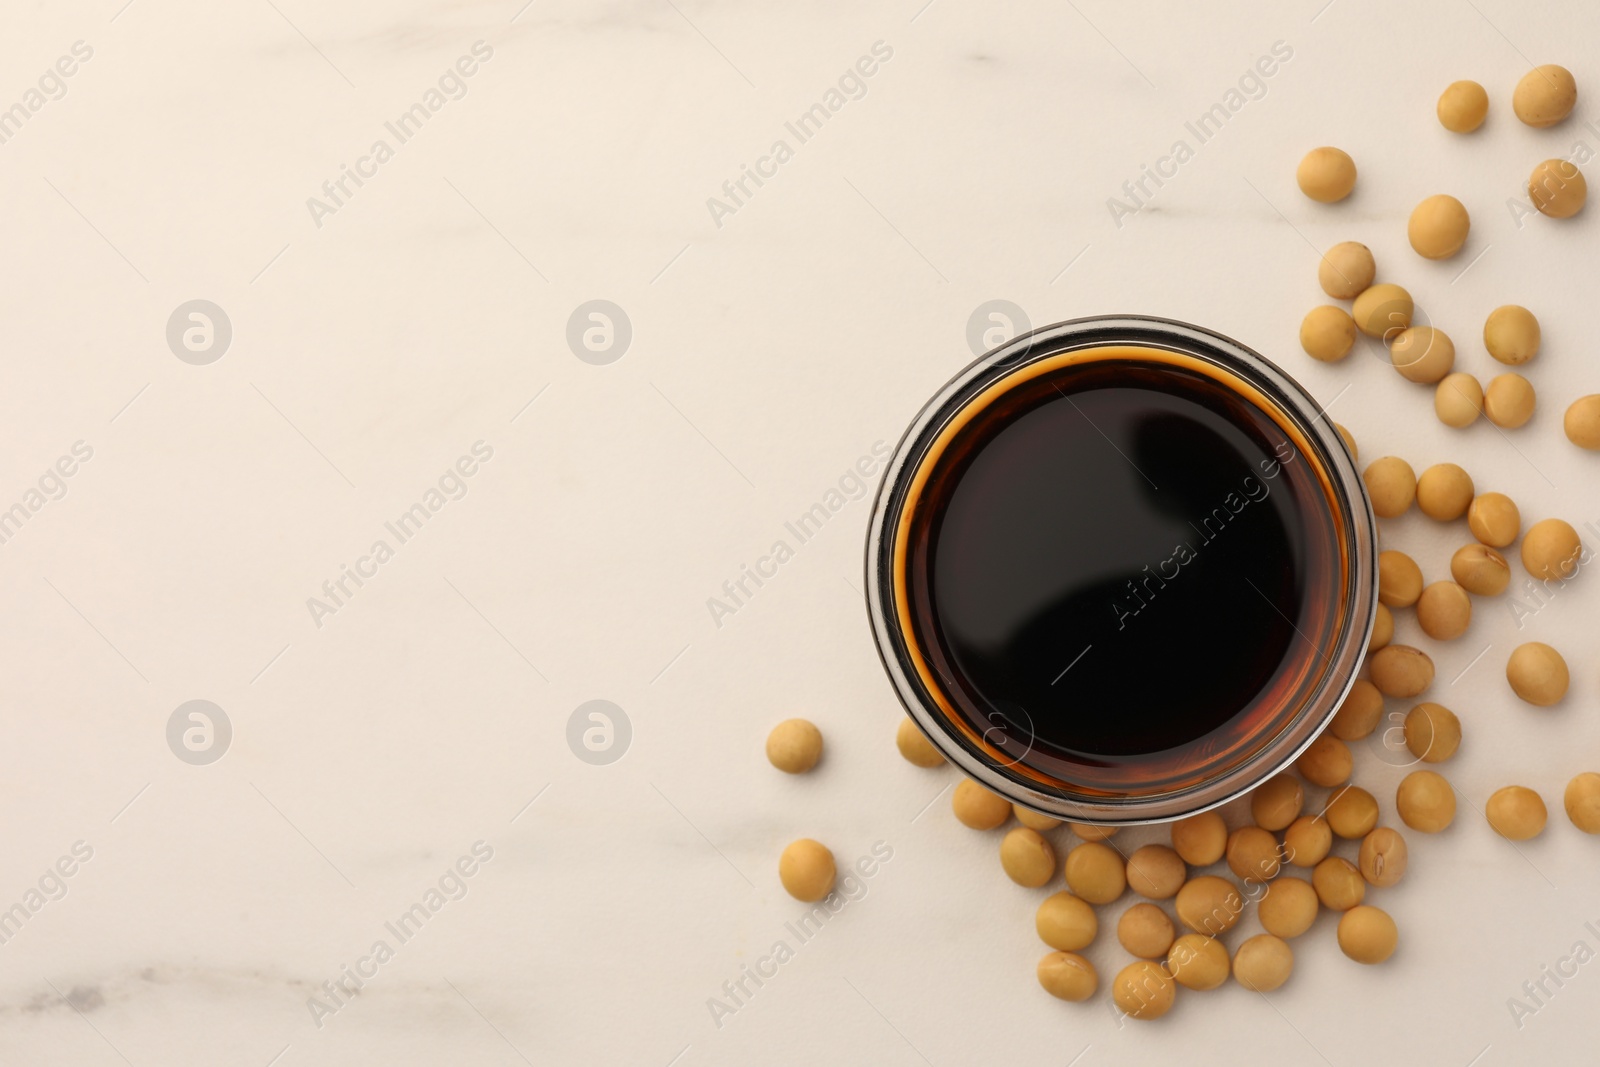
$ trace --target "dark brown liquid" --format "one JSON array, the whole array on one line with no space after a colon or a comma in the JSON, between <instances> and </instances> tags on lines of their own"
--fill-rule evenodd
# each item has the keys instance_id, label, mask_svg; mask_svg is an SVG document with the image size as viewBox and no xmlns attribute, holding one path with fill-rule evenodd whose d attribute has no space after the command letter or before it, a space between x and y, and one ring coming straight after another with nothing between
<instances>
[{"instance_id":1,"label":"dark brown liquid","mask_svg":"<svg viewBox=\"0 0 1600 1067\"><path fill-rule=\"evenodd\" d=\"M1301 453L1274 419L1226 385L1189 368L1125 358L1066 366L1014 386L971 416L936 459L910 519L906 585L915 641L964 725L1036 776L1115 793L1136 777L1141 791L1173 787L1266 741L1260 731L1331 647L1339 533L1312 458Z\"/></svg>"}]
</instances>

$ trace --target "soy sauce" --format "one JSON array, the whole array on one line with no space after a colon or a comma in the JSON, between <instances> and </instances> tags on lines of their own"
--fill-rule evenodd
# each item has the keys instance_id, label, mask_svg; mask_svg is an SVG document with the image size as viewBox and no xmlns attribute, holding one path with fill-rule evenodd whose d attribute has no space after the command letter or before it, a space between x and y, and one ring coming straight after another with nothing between
<instances>
[{"instance_id":1,"label":"soy sauce","mask_svg":"<svg viewBox=\"0 0 1600 1067\"><path fill-rule=\"evenodd\" d=\"M1135 773L1143 788L1180 783L1267 740L1258 734L1286 692L1317 670L1331 643L1329 603L1336 594L1338 530L1312 457L1305 455L1280 420L1225 379L1180 362L1120 357L1072 364L1020 381L974 409L935 457L909 518L906 587L915 642L948 706L972 731L1036 774L1110 792Z\"/></svg>"}]
</instances>

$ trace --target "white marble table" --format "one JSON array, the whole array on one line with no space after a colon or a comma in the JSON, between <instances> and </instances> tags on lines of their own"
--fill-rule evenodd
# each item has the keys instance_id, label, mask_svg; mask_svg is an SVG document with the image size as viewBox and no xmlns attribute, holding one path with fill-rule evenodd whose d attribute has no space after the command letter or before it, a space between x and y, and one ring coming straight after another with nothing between
<instances>
[{"instance_id":1,"label":"white marble table","mask_svg":"<svg viewBox=\"0 0 1600 1067\"><path fill-rule=\"evenodd\" d=\"M1339 955L1328 915L1299 943L1295 979L1268 999L1235 987L1184 999L1163 1025L1119 1025L1107 1004L1061 1005L1035 985L1034 893L1004 880L987 837L948 816L949 771L917 771L893 753L897 709L869 642L857 578L867 507L850 472L969 358L969 319L987 300L1011 301L1035 324L1109 310L1164 314L1213 326L1281 360L1357 434L1364 455L1458 461L1537 516L1600 523L1600 467L1559 435L1565 400L1600 388L1591 332L1598 216L1519 222L1507 204L1534 161L1600 143L1600 14L1575 4L1306 2L1185 5L905 3L775 5L680 1L102 3L12 6L1 18L0 144L6 350L0 462L3 754L0 792L0 1063L94 1065L965 1063L1530 1063L1590 1047L1600 964L1580 968L1517 1025L1507 1003L1581 943L1600 948L1600 846L1565 824L1558 797L1570 774L1600 765L1600 634L1590 576L1523 623L1498 601L1438 657L1440 686L1468 733L1450 775L1476 801L1511 780L1538 787L1556 809L1545 837L1512 849L1470 808L1439 838L1412 837L1412 873L1383 897L1405 939L1390 965L1366 971ZM1294 343L1321 246L1365 240L1483 377L1495 369L1475 339L1490 307L1521 301L1543 316L1547 351L1528 371L1546 404L1525 430L1452 432L1373 354L1312 366ZM893 852L822 930L803 940L789 928L806 911L776 885L777 851L802 834L826 840L842 860ZM1500 677L1506 651L1532 636L1559 644L1576 668L1571 697L1550 712L1518 706ZM1585 92L1575 121L1541 134L1510 119L1509 90L1531 61L1570 65ZM1443 190L1474 211L1472 241L1459 259L1427 264L1404 246L1405 212ZM1358 195L1332 210L1297 195L1293 163L1321 142L1346 146L1362 167ZM791 714L816 720L830 747L816 774L789 780L762 761L764 732ZM1477 137L1451 138L1432 120L1433 97L1460 76L1491 87L1493 117ZM1435 577L1466 532L1412 515L1389 531ZM597 699L622 710L603 765L568 743L574 709ZM1374 744L1358 751L1358 773L1391 809L1397 757ZM838 488L839 509L802 544L784 526ZM762 585L725 593L782 538L792 550ZM1186 125L1239 89L1236 111L1202 143ZM1108 977L1122 956L1108 936L1090 954ZM1130 204L1144 165L1172 175ZM1272 76L1240 82L1277 45Z\"/></svg>"}]
</instances>

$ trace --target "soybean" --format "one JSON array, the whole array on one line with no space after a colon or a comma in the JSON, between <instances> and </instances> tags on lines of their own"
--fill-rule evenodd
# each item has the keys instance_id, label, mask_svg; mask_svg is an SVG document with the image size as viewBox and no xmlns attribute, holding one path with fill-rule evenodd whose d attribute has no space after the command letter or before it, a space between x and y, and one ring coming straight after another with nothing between
<instances>
[{"instance_id":1,"label":"soybean","mask_svg":"<svg viewBox=\"0 0 1600 1067\"><path fill-rule=\"evenodd\" d=\"M1457 198L1446 194L1437 194L1426 198L1415 207L1408 222L1408 238L1414 250L1425 258L1436 260L1448 258L1455 255L1465 243L1470 229L1470 218L1466 208Z\"/></svg>"},{"instance_id":2,"label":"soybean","mask_svg":"<svg viewBox=\"0 0 1600 1067\"><path fill-rule=\"evenodd\" d=\"M1511 429L1522 427L1532 416L1536 406L1536 394L1530 382L1519 374L1508 372L1491 379L1485 390L1484 413L1491 423L1502 428Z\"/></svg>"},{"instance_id":3,"label":"soybean","mask_svg":"<svg viewBox=\"0 0 1600 1067\"><path fill-rule=\"evenodd\" d=\"M1177 938L1168 954L1166 963L1167 969L1177 983L1193 990L1204 991L1219 987L1229 977L1231 965L1226 948L1215 938L1196 933L1188 933Z\"/></svg>"},{"instance_id":4,"label":"soybean","mask_svg":"<svg viewBox=\"0 0 1600 1067\"><path fill-rule=\"evenodd\" d=\"M1085 841L1098 842L1108 840L1119 832L1120 827L1083 823L1068 822L1067 825L1077 837Z\"/></svg>"},{"instance_id":5,"label":"soybean","mask_svg":"<svg viewBox=\"0 0 1600 1067\"><path fill-rule=\"evenodd\" d=\"M1134 851L1128 858L1126 868L1126 880L1130 889L1138 895L1154 900L1164 900L1174 896L1187 878L1187 868L1183 859L1172 848L1150 843Z\"/></svg>"},{"instance_id":6,"label":"soybean","mask_svg":"<svg viewBox=\"0 0 1600 1067\"><path fill-rule=\"evenodd\" d=\"M1353 756L1348 746L1341 740L1329 734L1322 734L1309 745L1296 763L1296 768L1301 775L1314 785L1326 788L1334 788L1348 781L1353 768Z\"/></svg>"},{"instance_id":7,"label":"soybean","mask_svg":"<svg viewBox=\"0 0 1600 1067\"><path fill-rule=\"evenodd\" d=\"M1376 727L1381 718L1383 710L1383 697L1372 683L1364 679L1356 679L1330 724L1329 730L1336 737L1344 741L1360 740L1370 735Z\"/></svg>"},{"instance_id":8,"label":"soybean","mask_svg":"<svg viewBox=\"0 0 1600 1067\"><path fill-rule=\"evenodd\" d=\"M1396 831L1388 827L1377 827L1363 838L1359 851L1358 862L1359 868L1366 881L1377 888L1388 888L1398 883L1404 875L1407 865L1408 853L1404 838Z\"/></svg>"},{"instance_id":9,"label":"soybean","mask_svg":"<svg viewBox=\"0 0 1600 1067\"><path fill-rule=\"evenodd\" d=\"M1568 578L1575 574L1582 561L1583 547L1577 531L1568 523L1559 519L1545 519L1532 525L1525 534L1521 548L1521 559L1529 574L1544 581L1555 581Z\"/></svg>"},{"instance_id":10,"label":"soybean","mask_svg":"<svg viewBox=\"0 0 1600 1067\"><path fill-rule=\"evenodd\" d=\"M1451 824L1455 815L1456 803L1454 790L1443 776L1431 770L1417 770L1407 775L1397 788L1396 807L1402 821L1410 828L1427 833L1441 832Z\"/></svg>"},{"instance_id":11,"label":"soybean","mask_svg":"<svg viewBox=\"0 0 1600 1067\"><path fill-rule=\"evenodd\" d=\"M1329 804L1325 816L1333 833L1347 840L1356 840L1365 836L1376 826L1379 813L1378 805L1372 794L1360 787L1351 785L1341 790Z\"/></svg>"},{"instance_id":12,"label":"soybean","mask_svg":"<svg viewBox=\"0 0 1600 1067\"><path fill-rule=\"evenodd\" d=\"M1333 911L1346 911L1361 904L1366 890L1366 883L1358 868L1342 857L1329 856L1318 864L1313 872L1312 883L1322 905Z\"/></svg>"},{"instance_id":13,"label":"soybean","mask_svg":"<svg viewBox=\"0 0 1600 1067\"><path fill-rule=\"evenodd\" d=\"M1027 888L1038 888L1047 884L1056 872L1056 856L1053 846L1038 831L1021 826L1010 829L1000 843L1000 858L1003 870L1012 881Z\"/></svg>"},{"instance_id":14,"label":"soybean","mask_svg":"<svg viewBox=\"0 0 1600 1067\"><path fill-rule=\"evenodd\" d=\"M1465 372L1455 372L1445 376L1436 387L1434 403L1436 415L1445 425L1458 429L1468 427L1483 413L1484 393L1482 386L1474 376Z\"/></svg>"},{"instance_id":15,"label":"soybean","mask_svg":"<svg viewBox=\"0 0 1600 1067\"><path fill-rule=\"evenodd\" d=\"M1353 302L1352 316L1361 332L1372 337L1385 339L1410 326L1415 310L1414 300L1405 288L1391 283L1381 283L1369 287L1360 293Z\"/></svg>"},{"instance_id":16,"label":"soybean","mask_svg":"<svg viewBox=\"0 0 1600 1067\"><path fill-rule=\"evenodd\" d=\"M1367 647L1369 653L1388 645L1392 640L1394 633L1394 624L1393 615L1389 607L1380 601L1374 608L1374 623Z\"/></svg>"},{"instance_id":17,"label":"soybean","mask_svg":"<svg viewBox=\"0 0 1600 1067\"><path fill-rule=\"evenodd\" d=\"M1350 453L1352 460L1359 460L1359 449L1356 441L1350 431L1344 426L1338 423L1334 423L1335 428Z\"/></svg>"},{"instance_id":18,"label":"soybean","mask_svg":"<svg viewBox=\"0 0 1600 1067\"><path fill-rule=\"evenodd\" d=\"M1420 694L1432 684L1435 672L1433 662L1427 654L1411 646L1391 644L1379 650L1369 658L1369 678L1382 694L1405 699Z\"/></svg>"},{"instance_id":19,"label":"soybean","mask_svg":"<svg viewBox=\"0 0 1600 1067\"><path fill-rule=\"evenodd\" d=\"M1564 792L1564 806L1570 821L1581 831L1587 834L1600 834L1600 775L1593 772L1583 772L1571 779Z\"/></svg>"},{"instance_id":20,"label":"soybean","mask_svg":"<svg viewBox=\"0 0 1600 1067\"><path fill-rule=\"evenodd\" d=\"M1600 450L1600 394L1591 394L1579 398L1568 407L1563 420L1563 430L1571 442L1583 449L1594 451Z\"/></svg>"},{"instance_id":21,"label":"soybean","mask_svg":"<svg viewBox=\"0 0 1600 1067\"><path fill-rule=\"evenodd\" d=\"M1528 189L1530 199L1536 209L1548 217L1560 219L1570 218L1581 211L1586 202L1587 186L1585 177L1576 165L1564 159L1548 159L1536 165L1530 175Z\"/></svg>"},{"instance_id":22,"label":"soybean","mask_svg":"<svg viewBox=\"0 0 1600 1067\"><path fill-rule=\"evenodd\" d=\"M1107 904L1121 896L1126 886L1126 875L1124 863L1120 855L1110 847L1100 842L1085 842L1068 851L1065 864L1065 879L1069 889L1079 897L1092 904Z\"/></svg>"},{"instance_id":23,"label":"soybean","mask_svg":"<svg viewBox=\"0 0 1600 1067\"><path fill-rule=\"evenodd\" d=\"M1471 602L1466 590L1454 581L1442 581L1431 584L1424 589L1416 605L1417 620L1424 633L1437 640L1452 640L1462 635L1468 627L1471 617Z\"/></svg>"},{"instance_id":24,"label":"soybean","mask_svg":"<svg viewBox=\"0 0 1600 1067\"><path fill-rule=\"evenodd\" d=\"M1342 951L1351 959L1364 964L1377 964L1389 959L1397 947L1398 933L1395 923L1387 913L1378 908L1365 904L1349 909L1340 920L1337 930L1337 940Z\"/></svg>"},{"instance_id":25,"label":"soybean","mask_svg":"<svg viewBox=\"0 0 1600 1067\"><path fill-rule=\"evenodd\" d=\"M1247 989L1263 993L1278 989L1287 981L1293 971L1293 953L1286 941L1268 933L1254 936L1243 942L1236 951L1233 963L1233 972L1237 981Z\"/></svg>"},{"instance_id":26,"label":"soybean","mask_svg":"<svg viewBox=\"0 0 1600 1067\"><path fill-rule=\"evenodd\" d=\"M1423 578L1420 568L1411 557L1397 550L1385 550L1379 553L1379 600L1389 607L1407 607L1416 603L1423 589Z\"/></svg>"},{"instance_id":27,"label":"soybean","mask_svg":"<svg viewBox=\"0 0 1600 1067\"><path fill-rule=\"evenodd\" d=\"M1143 1020L1159 1018L1171 1009L1175 996L1175 982L1160 964L1147 960L1139 960L1129 965L1117 974L1112 985L1113 1001L1128 1017Z\"/></svg>"},{"instance_id":28,"label":"soybean","mask_svg":"<svg viewBox=\"0 0 1600 1067\"><path fill-rule=\"evenodd\" d=\"M1535 706L1546 707L1556 704L1565 696L1570 682L1569 670L1564 659L1556 649L1542 642L1527 642L1514 649L1507 662L1506 677L1512 689L1520 699Z\"/></svg>"},{"instance_id":29,"label":"soybean","mask_svg":"<svg viewBox=\"0 0 1600 1067\"><path fill-rule=\"evenodd\" d=\"M897 729L896 744L901 756L915 766L926 768L938 767L945 762L944 756L927 738L913 720L906 718L901 721Z\"/></svg>"},{"instance_id":30,"label":"soybean","mask_svg":"<svg viewBox=\"0 0 1600 1067\"><path fill-rule=\"evenodd\" d=\"M1347 241L1335 245L1326 252L1319 263L1318 282L1326 294L1337 299L1351 300L1372 285L1376 270L1373 254L1367 246L1359 242Z\"/></svg>"},{"instance_id":31,"label":"soybean","mask_svg":"<svg viewBox=\"0 0 1600 1067\"><path fill-rule=\"evenodd\" d=\"M1057 892L1041 902L1035 917L1036 930L1041 940L1054 949L1069 952L1079 951L1092 943L1098 932L1098 920L1094 908L1086 901L1068 892Z\"/></svg>"},{"instance_id":32,"label":"soybean","mask_svg":"<svg viewBox=\"0 0 1600 1067\"><path fill-rule=\"evenodd\" d=\"M1399 457L1389 456L1373 461L1364 471L1363 476L1374 511L1379 517L1388 518L1398 517L1406 512L1416 498L1417 486L1417 476L1409 463Z\"/></svg>"},{"instance_id":33,"label":"soybean","mask_svg":"<svg viewBox=\"0 0 1600 1067\"><path fill-rule=\"evenodd\" d=\"M1391 339L1390 359L1397 372L1409 381L1426 384L1435 384L1451 372L1455 361L1455 347L1452 340L1442 330L1429 326L1414 325L1402 330Z\"/></svg>"},{"instance_id":34,"label":"soybean","mask_svg":"<svg viewBox=\"0 0 1600 1067\"><path fill-rule=\"evenodd\" d=\"M1276 877L1281 869L1281 859L1277 840L1273 834L1257 826L1245 826L1235 830L1229 835L1226 858L1229 869L1240 879L1263 881Z\"/></svg>"},{"instance_id":35,"label":"soybean","mask_svg":"<svg viewBox=\"0 0 1600 1067\"><path fill-rule=\"evenodd\" d=\"M1302 160L1297 169L1297 183L1304 194L1314 200L1324 203L1333 203L1346 198L1353 189L1357 176L1354 161L1346 152L1334 147L1326 146L1311 150Z\"/></svg>"},{"instance_id":36,"label":"soybean","mask_svg":"<svg viewBox=\"0 0 1600 1067\"><path fill-rule=\"evenodd\" d=\"M970 828L980 830L989 830L998 828L1008 820L1012 812L1012 804L970 779L963 779L956 787L952 795L952 810L959 821Z\"/></svg>"},{"instance_id":37,"label":"soybean","mask_svg":"<svg viewBox=\"0 0 1600 1067\"><path fill-rule=\"evenodd\" d=\"M1456 582L1472 594L1484 596L1494 596L1504 592L1510 581L1510 572L1508 562L1491 547L1480 543L1466 545L1456 551L1451 560L1451 573Z\"/></svg>"},{"instance_id":38,"label":"soybean","mask_svg":"<svg viewBox=\"0 0 1600 1067\"><path fill-rule=\"evenodd\" d=\"M812 769L820 759L823 747L823 738L817 727L806 719L794 718L779 723L770 733L766 742L766 755L772 765L785 773L794 774L804 773Z\"/></svg>"},{"instance_id":39,"label":"soybean","mask_svg":"<svg viewBox=\"0 0 1600 1067\"><path fill-rule=\"evenodd\" d=\"M1189 880L1179 891L1175 900L1175 909L1180 921L1193 932L1218 937L1236 924L1244 909L1243 898L1234 884L1226 879L1218 876L1203 875Z\"/></svg>"},{"instance_id":40,"label":"soybean","mask_svg":"<svg viewBox=\"0 0 1600 1067\"><path fill-rule=\"evenodd\" d=\"M1494 548L1503 548L1516 540L1521 527L1520 513L1514 502L1504 494L1496 492L1488 492L1476 496L1466 512L1469 529L1480 542Z\"/></svg>"},{"instance_id":41,"label":"soybean","mask_svg":"<svg viewBox=\"0 0 1600 1067\"><path fill-rule=\"evenodd\" d=\"M1332 844L1332 832L1325 818L1321 816L1302 815L1285 830L1284 838L1285 861L1297 867L1312 868L1321 863L1329 854Z\"/></svg>"},{"instance_id":42,"label":"soybean","mask_svg":"<svg viewBox=\"0 0 1600 1067\"><path fill-rule=\"evenodd\" d=\"M836 872L834 857L829 849L813 839L803 838L791 842L781 853L779 865L779 878L786 891L795 899L805 902L817 902L828 896L835 884Z\"/></svg>"},{"instance_id":43,"label":"soybean","mask_svg":"<svg viewBox=\"0 0 1600 1067\"><path fill-rule=\"evenodd\" d=\"M1062 824L1060 820L1039 813L1018 804L1013 803L1012 808L1017 821L1027 828L1043 833L1051 830Z\"/></svg>"},{"instance_id":44,"label":"soybean","mask_svg":"<svg viewBox=\"0 0 1600 1067\"><path fill-rule=\"evenodd\" d=\"M1419 509L1430 518L1442 522L1452 521L1463 516L1474 499L1475 489L1472 478L1462 467L1453 463L1442 463L1429 466L1417 479L1416 498Z\"/></svg>"},{"instance_id":45,"label":"soybean","mask_svg":"<svg viewBox=\"0 0 1600 1067\"><path fill-rule=\"evenodd\" d=\"M1269 933L1287 940L1304 934L1315 920L1319 907L1318 897L1310 882L1294 877L1286 877L1273 882L1262 895L1258 904L1258 917L1264 929Z\"/></svg>"},{"instance_id":46,"label":"soybean","mask_svg":"<svg viewBox=\"0 0 1600 1067\"><path fill-rule=\"evenodd\" d=\"M1341 360L1349 353L1355 342L1357 334L1356 324L1348 312L1336 306L1324 305L1312 309L1304 318L1300 328L1299 339L1304 351L1313 358L1323 362L1333 362Z\"/></svg>"},{"instance_id":47,"label":"soybean","mask_svg":"<svg viewBox=\"0 0 1600 1067\"><path fill-rule=\"evenodd\" d=\"M1541 332L1538 320L1527 308L1517 305L1504 305L1491 312L1485 321L1483 336L1485 347L1494 359L1506 365L1520 365L1534 358L1540 350Z\"/></svg>"},{"instance_id":48,"label":"soybean","mask_svg":"<svg viewBox=\"0 0 1600 1067\"><path fill-rule=\"evenodd\" d=\"M1577 89L1574 77L1566 68L1553 64L1545 64L1532 69L1519 80L1514 90L1512 104L1514 113L1525 124L1538 128L1548 127L1560 122L1570 114L1577 100Z\"/></svg>"},{"instance_id":49,"label":"soybean","mask_svg":"<svg viewBox=\"0 0 1600 1067\"><path fill-rule=\"evenodd\" d=\"M1521 786L1506 786L1491 795L1486 805L1485 812L1491 827L1502 836L1513 841L1528 840L1543 832L1547 819L1547 809L1541 797L1534 791Z\"/></svg>"},{"instance_id":50,"label":"soybean","mask_svg":"<svg viewBox=\"0 0 1600 1067\"><path fill-rule=\"evenodd\" d=\"M1092 964L1083 957L1069 952L1059 951L1045 955L1038 963L1036 972L1039 983L1051 995L1067 1001L1080 1002L1092 996L1098 987L1098 975Z\"/></svg>"},{"instance_id":51,"label":"soybean","mask_svg":"<svg viewBox=\"0 0 1600 1067\"><path fill-rule=\"evenodd\" d=\"M1172 824L1170 832L1173 849L1189 865L1201 867L1215 863L1223 857L1226 849L1228 830L1222 817L1214 811L1208 811L1176 821Z\"/></svg>"},{"instance_id":52,"label":"soybean","mask_svg":"<svg viewBox=\"0 0 1600 1067\"><path fill-rule=\"evenodd\" d=\"M1299 781L1291 775L1280 773L1259 786L1251 795L1251 812L1257 826L1269 831L1283 830L1298 817L1304 805L1304 791Z\"/></svg>"},{"instance_id":53,"label":"soybean","mask_svg":"<svg viewBox=\"0 0 1600 1067\"><path fill-rule=\"evenodd\" d=\"M1461 738L1461 726L1459 718L1449 709L1436 703L1426 702L1415 705L1406 715L1403 726L1405 744L1411 753L1423 762L1438 763L1449 759L1458 750Z\"/></svg>"},{"instance_id":54,"label":"soybean","mask_svg":"<svg viewBox=\"0 0 1600 1067\"><path fill-rule=\"evenodd\" d=\"M1441 124L1452 132L1465 134L1477 130L1485 120L1489 105L1488 95L1482 84L1469 80L1460 80L1450 84L1440 96L1436 106L1436 114Z\"/></svg>"},{"instance_id":55,"label":"soybean","mask_svg":"<svg viewBox=\"0 0 1600 1067\"><path fill-rule=\"evenodd\" d=\"M1146 959L1154 959L1164 956L1170 948L1177 934L1172 921L1160 907L1151 903L1138 903L1126 910L1119 920L1117 928L1118 942L1132 955Z\"/></svg>"}]
</instances>

